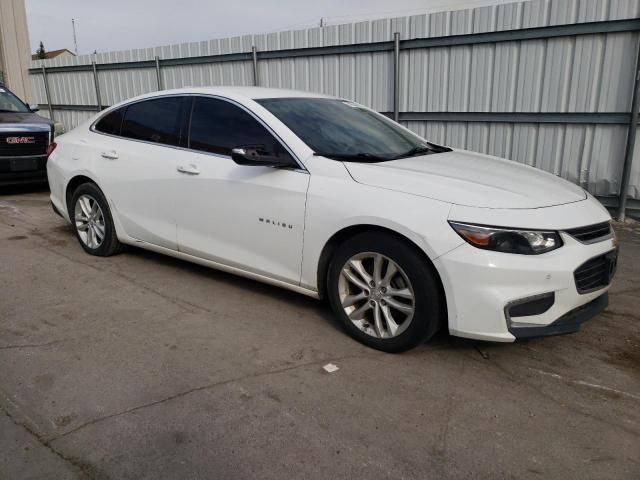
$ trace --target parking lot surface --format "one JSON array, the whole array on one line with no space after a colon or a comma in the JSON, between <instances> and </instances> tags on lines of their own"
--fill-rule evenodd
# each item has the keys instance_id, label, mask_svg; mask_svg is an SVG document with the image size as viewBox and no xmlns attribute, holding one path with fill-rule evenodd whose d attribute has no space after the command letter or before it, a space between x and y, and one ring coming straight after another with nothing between
<instances>
[{"instance_id":1,"label":"parking lot surface","mask_svg":"<svg viewBox=\"0 0 640 480\"><path fill-rule=\"evenodd\" d=\"M342 333L323 303L279 289L134 248L109 259L86 255L63 220L52 212L46 190L16 189L0 195L0 479L158 479L417 478L561 478L640 479L640 228L637 223L617 226L622 250L608 310L584 325L578 334L502 344L471 341L440 334L434 341L404 354L386 354L363 347ZM332 374L321 368L330 361L340 368Z\"/></svg>"}]
</instances>

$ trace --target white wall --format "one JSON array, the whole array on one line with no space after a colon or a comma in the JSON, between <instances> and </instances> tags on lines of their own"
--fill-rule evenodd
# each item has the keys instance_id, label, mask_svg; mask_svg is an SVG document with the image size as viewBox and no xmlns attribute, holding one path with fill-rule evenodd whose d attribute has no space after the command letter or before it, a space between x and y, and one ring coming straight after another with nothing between
<instances>
[{"instance_id":1,"label":"white wall","mask_svg":"<svg viewBox=\"0 0 640 480\"><path fill-rule=\"evenodd\" d=\"M34 102L35 98L32 92L32 84L28 74L31 58L24 0L0 0L0 68L3 72L6 85L20 97L28 102Z\"/></svg>"}]
</instances>

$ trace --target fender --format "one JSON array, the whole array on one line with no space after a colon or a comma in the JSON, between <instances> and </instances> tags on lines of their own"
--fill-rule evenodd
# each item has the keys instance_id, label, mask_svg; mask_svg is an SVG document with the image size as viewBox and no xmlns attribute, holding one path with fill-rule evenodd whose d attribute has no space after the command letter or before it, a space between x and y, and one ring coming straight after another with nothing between
<instances>
[{"instance_id":1,"label":"fender","mask_svg":"<svg viewBox=\"0 0 640 480\"><path fill-rule=\"evenodd\" d=\"M64 182L64 194L62 201L64 205L61 211L66 221L71 223L67 202L69 185L78 177L85 177L98 186L103 193L108 202L112 218L114 222L116 233L118 240L124 243L135 243L136 240L127 235L120 221L118 211L108 192L105 191L94 174L87 170L83 169L80 169L73 172ZM61 206L55 205L59 208Z\"/></svg>"}]
</instances>

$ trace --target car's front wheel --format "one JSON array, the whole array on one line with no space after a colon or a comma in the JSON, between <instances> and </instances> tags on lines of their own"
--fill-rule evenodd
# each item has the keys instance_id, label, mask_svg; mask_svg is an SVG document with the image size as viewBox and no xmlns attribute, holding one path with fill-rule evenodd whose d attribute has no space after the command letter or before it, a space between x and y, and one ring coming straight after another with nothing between
<instances>
[{"instance_id":1,"label":"car's front wheel","mask_svg":"<svg viewBox=\"0 0 640 480\"><path fill-rule=\"evenodd\" d=\"M82 247L87 253L98 256L109 256L121 251L121 245L118 240L108 203L101 190L94 183L86 183L79 186L73 194L69 211L75 233Z\"/></svg>"},{"instance_id":2,"label":"car's front wheel","mask_svg":"<svg viewBox=\"0 0 640 480\"><path fill-rule=\"evenodd\" d=\"M424 257L417 252L415 248L396 236L382 232L370 232L356 235L339 246L331 261L327 277L327 295L332 308L350 335L364 344L383 351L397 352L409 349L433 336L441 322L442 300L438 282L433 268Z\"/></svg>"}]
</instances>

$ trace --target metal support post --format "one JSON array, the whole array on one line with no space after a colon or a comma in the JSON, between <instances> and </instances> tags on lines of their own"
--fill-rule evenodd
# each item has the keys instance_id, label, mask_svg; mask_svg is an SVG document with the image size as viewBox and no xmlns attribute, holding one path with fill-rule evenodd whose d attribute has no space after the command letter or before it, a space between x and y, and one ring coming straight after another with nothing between
<instances>
[{"instance_id":1,"label":"metal support post","mask_svg":"<svg viewBox=\"0 0 640 480\"><path fill-rule=\"evenodd\" d=\"M161 74L160 64L160 60L159 56L155 56L155 66L157 82L157 86L158 90L163 90L163 84Z\"/></svg>"},{"instance_id":2,"label":"metal support post","mask_svg":"<svg viewBox=\"0 0 640 480\"><path fill-rule=\"evenodd\" d=\"M393 66L394 70L393 97L393 102L394 112L393 117L396 122L399 120L399 116L400 80L400 36L400 32L394 32L394 59Z\"/></svg>"},{"instance_id":3,"label":"metal support post","mask_svg":"<svg viewBox=\"0 0 640 480\"><path fill-rule=\"evenodd\" d=\"M635 79L632 100L632 104L628 131L620 191L619 203L618 220L623 221L625 220L627 200L627 196L630 180L631 171L636 139L636 134L638 126L640 102L640 39L638 45L638 55L635 67Z\"/></svg>"},{"instance_id":4,"label":"metal support post","mask_svg":"<svg viewBox=\"0 0 640 480\"><path fill-rule=\"evenodd\" d=\"M43 77L46 99L47 101L50 118L53 122L54 120L53 107L52 102L49 85L46 69L45 64L41 64L41 69Z\"/></svg>"},{"instance_id":5,"label":"metal support post","mask_svg":"<svg viewBox=\"0 0 640 480\"><path fill-rule=\"evenodd\" d=\"M252 46L252 54L253 68L254 86L259 86L258 65L258 63L257 50L255 46Z\"/></svg>"},{"instance_id":6,"label":"metal support post","mask_svg":"<svg viewBox=\"0 0 640 480\"><path fill-rule=\"evenodd\" d=\"M98 76L95 59L92 62L92 66L94 81L95 91L98 111L102 111L102 103L99 82Z\"/></svg>"}]
</instances>

